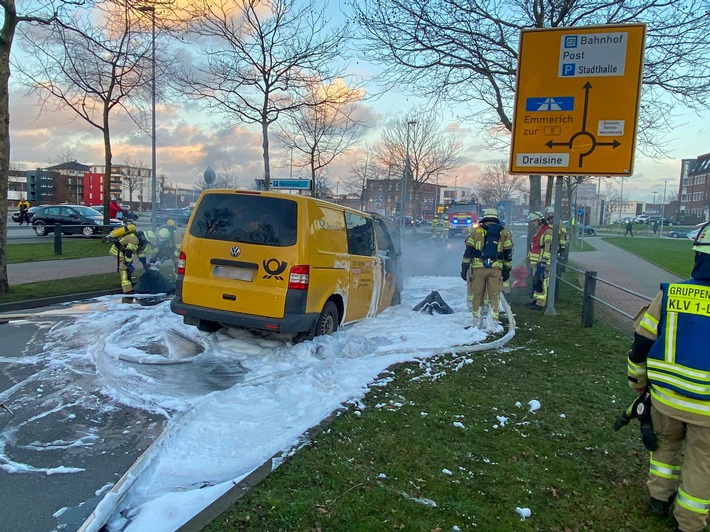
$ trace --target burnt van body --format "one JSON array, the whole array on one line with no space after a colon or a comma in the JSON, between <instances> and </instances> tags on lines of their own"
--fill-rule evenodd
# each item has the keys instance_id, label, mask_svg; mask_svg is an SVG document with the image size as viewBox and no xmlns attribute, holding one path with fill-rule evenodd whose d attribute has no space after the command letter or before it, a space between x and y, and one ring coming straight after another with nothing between
<instances>
[{"instance_id":1,"label":"burnt van body","mask_svg":"<svg viewBox=\"0 0 710 532\"><path fill-rule=\"evenodd\" d=\"M211 332L222 326L247 328L297 334L300 340L334 332L341 325L375 315L392 304L398 304L402 285L398 227L385 218L309 197L270 192L223 190L207 190L200 196L184 237L179 265L175 298L171 301L171 311L183 316L185 323Z\"/></svg>"}]
</instances>

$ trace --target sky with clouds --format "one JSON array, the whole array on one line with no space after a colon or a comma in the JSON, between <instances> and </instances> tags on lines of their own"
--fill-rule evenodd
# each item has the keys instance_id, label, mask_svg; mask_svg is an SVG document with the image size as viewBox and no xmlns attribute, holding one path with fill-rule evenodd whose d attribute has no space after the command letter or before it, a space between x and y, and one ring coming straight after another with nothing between
<instances>
[{"instance_id":1,"label":"sky with clouds","mask_svg":"<svg viewBox=\"0 0 710 532\"><path fill-rule=\"evenodd\" d=\"M263 177L262 143L260 126L224 122L200 112L196 104L188 101L158 102L156 107L157 149L157 174L166 174L168 183L189 187L200 180L207 166L236 177L238 187L252 188L255 179ZM66 110L42 111L36 96L27 95L24 88L11 78L10 109L11 163L27 168L46 167L60 162L62 155L70 154L80 162L90 165L103 163L103 143L101 132ZM668 191L677 190L681 158L693 158L710 151L708 136L709 110L700 116L678 109L678 117L667 137L669 158L651 160L637 152L634 175L624 179L624 198L652 202L654 191L663 194L664 180L668 180ZM443 108L442 113L442 127L458 136L462 142L462 166L439 183L453 185L455 175L458 186L471 186L487 163L508 158L508 149L492 149L476 123L457 120L457 108ZM348 173L348 159L363 153L365 144L375 144L388 120L404 117L413 107L423 104L410 94L390 92L378 98L361 102L359 112L371 128L362 143L334 161L327 171L332 183ZM149 134L142 131L128 118L115 116L111 122L114 163L131 162L151 166L151 140ZM280 148L273 135L271 139L271 177L288 177L290 170L290 151ZM360 75L368 73L368 65L356 58L352 63L352 69ZM365 86L369 96L379 90L373 85ZM615 187L621 180L614 178Z\"/></svg>"}]
</instances>

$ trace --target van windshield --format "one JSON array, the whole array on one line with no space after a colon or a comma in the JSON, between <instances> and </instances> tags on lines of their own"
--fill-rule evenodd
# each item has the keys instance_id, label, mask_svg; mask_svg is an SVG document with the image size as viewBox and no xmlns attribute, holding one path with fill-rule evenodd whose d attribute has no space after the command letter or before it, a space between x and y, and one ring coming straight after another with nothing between
<instances>
[{"instance_id":1,"label":"van windshield","mask_svg":"<svg viewBox=\"0 0 710 532\"><path fill-rule=\"evenodd\" d=\"M194 215L190 229L190 234L198 238L285 247L295 245L297 238L297 203L291 200L254 195L230 194L207 194L201 200Z\"/></svg>"}]
</instances>

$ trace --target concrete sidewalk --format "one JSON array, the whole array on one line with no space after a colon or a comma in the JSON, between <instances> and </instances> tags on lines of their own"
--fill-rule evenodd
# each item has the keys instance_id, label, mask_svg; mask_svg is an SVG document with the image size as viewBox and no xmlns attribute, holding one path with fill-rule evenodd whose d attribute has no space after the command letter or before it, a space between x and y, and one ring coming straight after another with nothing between
<instances>
[{"instance_id":1,"label":"concrete sidewalk","mask_svg":"<svg viewBox=\"0 0 710 532\"><path fill-rule=\"evenodd\" d=\"M571 266L586 271L596 271L598 278L651 298L657 295L661 282L677 282L684 279L637 256L604 241L600 237L584 238L596 251L570 252L569 261ZM642 298L634 296L598 280L596 287L596 297L622 310L631 315L635 315L640 308L648 302ZM616 318L627 321L621 314L613 313ZM601 310L605 307L597 303L594 308ZM688 263L689 273L693 265ZM653 244L653 240L649 240L649 245Z\"/></svg>"},{"instance_id":2,"label":"concrete sidewalk","mask_svg":"<svg viewBox=\"0 0 710 532\"><path fill-rule=\"evenodd\" d=\"M80 277L91 275L116 272L117 266L115 257L111 256L104 257L93 257L89 258L43 261L11 264L7 265L9 286L36 282Z\"/></svg>"}]
</instances>

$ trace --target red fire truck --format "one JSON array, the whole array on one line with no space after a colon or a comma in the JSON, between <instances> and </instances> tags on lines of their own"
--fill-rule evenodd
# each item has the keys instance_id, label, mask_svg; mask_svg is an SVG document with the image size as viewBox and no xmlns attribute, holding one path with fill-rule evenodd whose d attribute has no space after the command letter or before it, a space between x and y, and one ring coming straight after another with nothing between
<instances>
[{"instance_id":1,"label":"red fire truck","mask_svg":"<svg viewBox=\"0 0 710 532\"><path fill-rule=\"evenodd\" d=\"M480 204L473 199L462 199L445 205L443 214L447 217L450 224L449 229L450 236L467 233L468 229L474 224L478 223L480 211Z\"/></svg>"}]
</instances>

